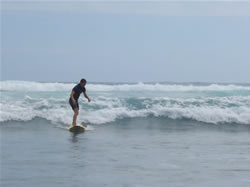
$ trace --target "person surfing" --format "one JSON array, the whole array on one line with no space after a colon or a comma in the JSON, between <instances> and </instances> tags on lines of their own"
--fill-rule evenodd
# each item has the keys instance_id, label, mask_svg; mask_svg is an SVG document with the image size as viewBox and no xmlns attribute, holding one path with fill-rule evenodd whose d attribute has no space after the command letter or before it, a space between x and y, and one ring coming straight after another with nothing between
<instances>
[{"instance_id":1,"label":"person surfing","mask_svg":"<svg viewBox=\"0 0 250 187\"><path fill-rule=\"evenodd\" d=\"M71 95L70 93L69 104L71 105L72 109L74 112L72 125L75 126L76 126L76 122L79 111L79 107L78 100L80 96L80 95L82 92L84 96L87 100L88 98L88 102L92 102L91 101L87 94L86 93L85 84L86 86L87 82L85 79L81 79L80 83L75 86L72 90Z\"/></svg>"}]
</instances>

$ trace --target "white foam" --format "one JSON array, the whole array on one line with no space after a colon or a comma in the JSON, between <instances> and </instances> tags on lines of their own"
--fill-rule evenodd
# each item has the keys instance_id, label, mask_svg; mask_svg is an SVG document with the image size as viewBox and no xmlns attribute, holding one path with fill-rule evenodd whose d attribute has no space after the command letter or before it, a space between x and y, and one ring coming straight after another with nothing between
<instances>
[{"instance_id":1,"label":"white foam","mask_svg":"<svg viewBox=\"0 0 250 187\"><path fill-rule=\"evenodd\" d=\"M215 84L205 85L196 85L190 84L186 85L176 84L161 84L157 83L153 84L138 83L136 84L116 84L112 85L108 84L87 84L87 90L95 92L101 92L124 91L155 91L153 92L160 91L176 91L180 92L191 91L226 91L243 90L250 91L250 86L243 86L230 84L228 85ZM45 83L25 81L1 81L0 90L5 91L47 91L49 92L54 91L69 91L77 84L71 83Z\"/></svg>"},{"instance_id":2,"label":"white foam","mask_svg":"<svg viewBox=\"0 0 250 187\"><path fill-rule=\"evenodd\" d=\"M103 98L97 98L93 103L85 104L85 108L82 108L79 115L78 122L94 124L101 124L111 122L123 118L146 117L150 115L157 117L161 116L173 119L179 119L186 118L208 123L233 123L250 124L250 108L249 106L250 98L237 98L234 107L227 107L228 104L232 104L232 99L217 98L213 101L217 103L217 106L206 102L206 99L185 99L161 98L160 102L155 102L156 99L146 105L146 107L141 109L132 109L127 106L117 98L106 98L106 104ZM1 102L0 107L1 107L0 116L0 122L14 120L28 121L36 117L40 117L48 120L54 123L70 124L72 121L73 112L67 102L62 103L61 100L56 100L52 101L44 98L35 100L33 97L25 97L29 100ZM29 104L30 100L32 100L33 104ZM195 104L191 103L195 100Z\"/></svg>"},{"instance_id":3,"label":"white foam","mask_svg":"<svg viewBox=\"0 0 250 187\"><path fill-rule=\"evenodd\" d=\"M1 81L1 85L0 90L5 91L43 91L70 91L75 85L76 84L64 83L45 83L26 81Z\"/></svg>"},{"instance_id":4,"label":"white foam","mask_svg":"<svg viewBox=\"0 0 250 187\"><path fill-rule=\"evenodd\" d=\"M94 131L95 129L92 125L88 125L86 129L88 131Z\"/></svg>"},{"instance_id":5,"label":"white foam","mask_svg":"<svg viewBox=\"0 0 250 187\"><path fill-rule=\"evenodd\" d=\"M187 85L171 84L158 84L160 83L150 84L139 83L135 84L131 84L111 85L104 85L92 84L88 86L88 89L92 91L106 91L104 92L113 91L177 91L181 92L190 91L224 91L243 90L249 90L250 92L250 86L242 86L230 84L231 85L224 85L212 84L204 86L193 85L191 84Z\"/></svg>"},{"instance_id":6,"label":"white foam","mask_svg":"<svg viewBox=\"0 0 250 187\"><path fill-rule=\"evenodd\" d=\"M91 97L93 102L89 103L81 97L79 101L80 107L80 113L78 119L79 123L101 124L110 122L124 118L147 117L152 115L156 117L162 116L174 119L191 119L203 122L212 123L233 123L250 124L250 92L247 96L241 95L235 96L215 97L217 96L210 97L199 95L195 97L182 97L186 94L180 94L180 97L169 97L159 94L153 94L149 96L145 96L136 92L126 97L121 97L119 92L118 94L114 93L119 90L140 89L153 89L158 86L162 89L173 90L188 90L192 87L181 85L167 85L147 84L139 83L132 85L89 85L91 89L96 91L113 90L111 96L100 93L96 93ZM36 117L40 117L48 120L54 123L67 124L71 124L73 113L68 103L68 93L48 93L42 94L40 91L57 90L66 90L71 89L75 84L53 83L42 83L15 81L1 81L6 84L0 88L6 90L15 89L10 93L2 94L0 104L0 122L14 120L29 121ZM249 87L230 85L226 86L220 85L201 86L193 86L192 89L212 89L209 87L224 89L249 89ZM40 92L34 93L24 93L21 97L19 93L13 95L12 93L18 91L25 89Z\"/></svg>"}]
</instances>

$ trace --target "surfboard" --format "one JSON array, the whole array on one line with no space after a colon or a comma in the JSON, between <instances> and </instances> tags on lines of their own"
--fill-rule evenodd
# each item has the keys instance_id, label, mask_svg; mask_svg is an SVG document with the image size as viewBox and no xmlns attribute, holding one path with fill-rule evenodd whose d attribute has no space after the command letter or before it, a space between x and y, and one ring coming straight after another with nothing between
<instances>
[{"instance_id":1,"label":"surfboard","mask_svg":"<svg viewBox=\"0 0 250 187\"><path fill-rule=\"evenodd\" d=\"M75 126L72 125L68 127L68 130L71 132L77 132L75 133L80 132L84 132L86 129L86 127L80 124L78 124Z\"/></svg>"}]
</instances>

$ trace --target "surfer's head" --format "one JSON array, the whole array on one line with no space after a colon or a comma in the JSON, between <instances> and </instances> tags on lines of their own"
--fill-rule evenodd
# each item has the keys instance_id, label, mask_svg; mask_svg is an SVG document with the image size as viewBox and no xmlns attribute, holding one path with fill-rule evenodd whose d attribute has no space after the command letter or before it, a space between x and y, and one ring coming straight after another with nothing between
<instances>
[{"instance_id":1,"label":"surfer's head","mask_svg":"<svg viewBox=\"0 0 250 187\"><path fill-rule=\"evenodd\" d=\"M87 82L85 79L81 79L80 84L83 88L86 84Z\"/></svg>"}]
</instances>

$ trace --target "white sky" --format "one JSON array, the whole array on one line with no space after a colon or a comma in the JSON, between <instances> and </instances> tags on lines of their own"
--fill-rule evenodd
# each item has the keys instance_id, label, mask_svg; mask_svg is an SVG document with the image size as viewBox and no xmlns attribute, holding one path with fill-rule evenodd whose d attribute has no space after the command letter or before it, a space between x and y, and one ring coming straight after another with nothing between
<instances>
[{"instance_id":1,"label":"white sky","mask_svg":"<svg viewBox=\"0 0 250 187\"><path fill-rule=\"evenodd\" d=\"M196 2L192 1L178 2L127 2L97 2L93 3L81 1L67 2L51 1L29 2L10 1L1 3L2 26L1 30L2 34L2 50L1 77L5 80L64 81L73 81L83 77L91 81L132 82L142 81L213 82L250 82L249 72L250 68L250 2Z\"/></svg>"}]
</instances>

